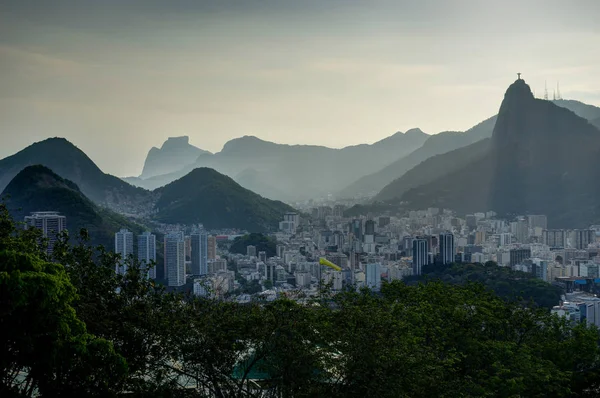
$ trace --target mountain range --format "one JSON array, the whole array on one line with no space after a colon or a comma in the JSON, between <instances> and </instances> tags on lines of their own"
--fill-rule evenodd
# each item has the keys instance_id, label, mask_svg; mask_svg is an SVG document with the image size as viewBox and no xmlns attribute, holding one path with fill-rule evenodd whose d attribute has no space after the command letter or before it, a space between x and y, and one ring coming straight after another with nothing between
<instances>
[{"instance_id":1,"label":"mountain range","mask_svg":"<svg viewBox=\"0 0 600 398\"><path fill-rule=\"evenodd\" d=\"M372 174L364 176L339 192L338 196L345 198L364 195L371 196L381 191L385 186L401 176L408 171L430 157L457 149L486 138L491 137L496 118L495 116L482 122L465 132L448 131L430 136L421 147L407 155L399 158L394 162L382 169Z\"/></svg>"},{"instance_id":2,"label":"mountain range","mask_svg":"<svg viewBox=\"0 0 600 398\"><path fill-rule=\"evenodd\" d=\"M86 196L98 204L126 209L142 204L149 196L146 190L133 186L114 176L103 173L93 161L82 151L64 138L50 138L43 141L35 143L13 155L0 160L0 192L2 192L12 179L22 170L28 166L40 164L46 166L62 177L75 183Z\"/></svg>"},{"instance_id":3,"label":"mountain range","mask_svg":"<svg viewBox=\"0 0 600 398\"><path fill-rule=\"evenodd\" d=\"M508 88L501 106L491 139L484 143L478 143L427 161L432 170L438 169L424 179L423 184L397 192L391 192L390 186L379 195L381 199L395 197L409 208L445 207L463 213L492 210L503 216L522 214L547 214L550 227L583 227L600 220L600 187L597 183L600 177L600 169L594 167L600 157L600 130L584 118L563 106L572 104L535 99L528 85L520 78ZM443 174L439 171L446 166L451 166Z\"/></svg>"},{"instance_id":4,"label":"mountain range","mask_svg":"<svg viewBox=\"0 0 600 398\"><path fill-rule=\"evenodd\" d=\"M252 232L263 232L276 229L285 212L294 211L290 206L264 198L242 187L230 178L210 169L198 168L179 179L153 192L133 186L116 177L105 174L80 150L64 138L52 138L34 144L11 156L0 161L0 191L3 197L7 197L15 217L20 220L31 211L58 211L67 216L67 222L72 232L84 227L97 235L92 243L112 244L107 231L116 232L120 226L136 226L125 218L112 212L109 208L121 213L143 215L147 221L188 224L203 223L208 228L234 228L247 229Z\"/></svg>"},{"instance_id":5,"label":"mountain range","mask_svg":"<svg viewBox=\"0 0 600 398\"><path fill-rule=\"evenodd\" d=\"M175 172L147 177L125 179L133 184L149 189L161 187L199 167L208 167L231 177L244 187L270 198L289 201L319 197L336 192L362 176L376 171L421 146L429 136L418 129L412 129L405 133L399 132L389 137L370 145L359 145L336 149L311 145L288 145L272 143L252 136L246 136L232 140L226 143L221 151L215 154L201 154L194 163L186 166Z\"/></svg>"},{"instance_id":6,"label":"mountain range","mask_svg":"<svg viewBox=\"0 0 600 398\"><path fill-rule=\"evenodd\" d=\"M94 245L103 245L108 248L112 248L114 243L114 233L121 228L127 228L137 233L142 231L143 227L114 212L100 207L87 198L75 183L61 177L45 166L38 165L24 167L11 181L1 194L5 197L5 202L15 220L23 220L24 216L36 211L57 211L67 216L67 227L73 240L76 239L81 228L87 229L90 237L90 243Z\"/></svg>"},{"instance_id":7,"label":"mountain range","mask_svg":"<svg viewBox=\"0 0 600 398\"><path fill-rule=\"evenodd\" d=\"M490 144L490 140L485 139L458 149L443 153L426 159L386 186L374 198L375 201L388 201L400 198L404 192L416 187L433 181L438 178L457 170L473 160L486 155ZM593 118L600 115L600 108L572 100L554 100L553 103L563 108L568 109L579 116L586 118ZM495 125L496 117L488 121L493 120ZM414 152L421 152L420 149ZM410 158L412 154L405 158ZM423 148L428 144L426 143Z\"/></svg>"}]
</instances>

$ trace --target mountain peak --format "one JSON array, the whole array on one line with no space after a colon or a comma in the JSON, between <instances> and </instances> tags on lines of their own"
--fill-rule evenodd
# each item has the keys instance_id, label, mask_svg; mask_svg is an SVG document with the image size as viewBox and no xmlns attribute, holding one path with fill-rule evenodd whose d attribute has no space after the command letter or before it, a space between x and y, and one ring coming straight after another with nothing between
<instances>
[{"instance_id":1,"label":"mountain peak","mask_svg":"<svg viewBox=\"0 0 600 398\"><path fill-rule=\"evenodd\" d=\"M533 94L529 85L525 83L525 80L519 78L512 84L508 88L505 94L503 103L509 101L519 101L519 102L532 100L535 99Z\"/></svg>"},{"instance_id":2,"label":"mountain peak","mask_svg":"<svg viewBox=\"0 0 600 398\"><path fill-rule=\"evenodd\" d=\"M205 151L190 144L188 136L181 136L177 137L169 137L163 144L160 149L152 147L147 155L140 178L144 179L175 172L194 163L200 155L209 154L209 152Z\"/></svg>"},{"instance_id":3,"label":"mountain peak","mask_svg":"<svg viewBox=\"0 0 600 398\"><path fill-rule=\"evenodd\" d=\"M426 134L419 128L411 128L405 132L405 135L409 135L414 136Z\"/></svg>"},{"instance_id":4,"label":"mountain peak","mask_svg":"<svg viewBox=\"0 0 600 398\"><path fill-rule=\"evenodd\" d=\"M189 136L180 136L176 137L168 137L168 138L163 144L161 148L161 149L182 148L186 147L191 144L189 144Z\"/></svg>"}]
</instances>

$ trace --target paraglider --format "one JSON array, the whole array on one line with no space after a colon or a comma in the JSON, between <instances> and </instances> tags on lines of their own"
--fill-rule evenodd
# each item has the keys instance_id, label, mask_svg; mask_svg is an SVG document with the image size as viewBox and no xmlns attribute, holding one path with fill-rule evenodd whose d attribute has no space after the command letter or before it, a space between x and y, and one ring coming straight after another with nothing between
<instances>
[{"instance_id":1,"label":"paraglider","mask_svg":"<svg viewBox=\"0 0 600 398\"><path fill-rule=\"evenodd\" d=\"M337 271L341 271L342 269L342 268L335 264L324 258L320 258L319 262L320 264L331 268Z\"/></svg>"}]
</instances>

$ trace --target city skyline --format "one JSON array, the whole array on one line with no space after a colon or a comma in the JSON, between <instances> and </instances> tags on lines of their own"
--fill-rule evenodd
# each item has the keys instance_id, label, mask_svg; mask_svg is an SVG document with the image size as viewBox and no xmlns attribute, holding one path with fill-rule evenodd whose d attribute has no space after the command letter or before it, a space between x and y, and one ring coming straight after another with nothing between
<instances>
[{"instance_id":1,"label":"city skyline","mask_svg":"<svg viewBox=\"0 0 600 398\"><path fill-rule=\"evenodd\" d=\"M64 1L43 5L33 13L23 2L9 1L0 5L0 70L2 134L10 136L0 152L1 158L30 142L52 136L66 136L91 155L102 169L117 175L138 175L150 146L159 146L169 136L189 135L193 145L216 153L230 139L246 135L285 144L317 144L336 148L361 143L370 143L417 126L430 135L447 130L464 130L498 112L497 99L519 71L540 97L546 80L550 93L559 81L563 97L600 106L600 88L594 72L599 66L599 56L591 49L600 36L597 21L600 5L592 0L569 4L556 1L506 2L494 5L462 0L451 2L330 2L245 2L215 3L180 1L163 4L155 2L105 3Z\"/></svg>"}]
</instances>

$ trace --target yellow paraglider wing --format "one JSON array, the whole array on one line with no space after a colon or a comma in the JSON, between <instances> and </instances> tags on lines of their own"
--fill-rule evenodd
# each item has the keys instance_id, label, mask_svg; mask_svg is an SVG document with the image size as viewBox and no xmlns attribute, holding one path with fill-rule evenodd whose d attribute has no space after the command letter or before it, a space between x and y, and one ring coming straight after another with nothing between
<instances>
[{"instance_id":1,"label":"yellow paraglider wing","mask_svg":"<svg viewBox=\"0 0 600 398\"><path fill-rule=\"evenodd\" d=\"M327 266L337 271L341 271L342 269L342 268L335 264L324 258L320 258L319 263L322 265Z\"/></svg>"}]
</instances>

